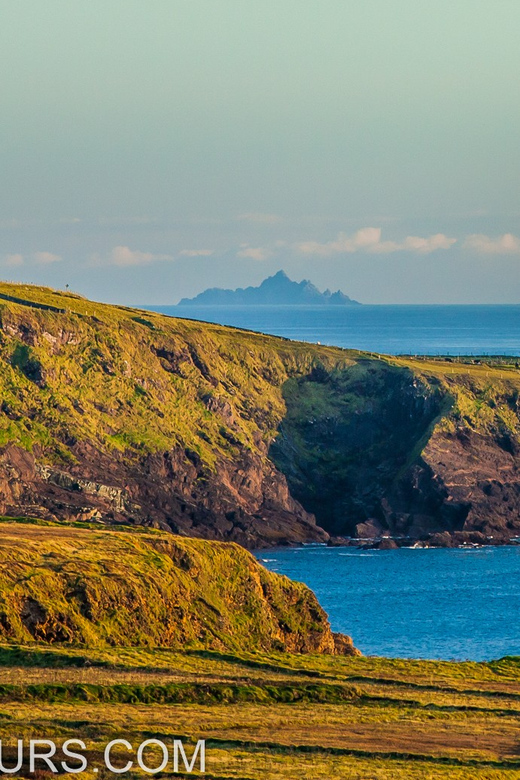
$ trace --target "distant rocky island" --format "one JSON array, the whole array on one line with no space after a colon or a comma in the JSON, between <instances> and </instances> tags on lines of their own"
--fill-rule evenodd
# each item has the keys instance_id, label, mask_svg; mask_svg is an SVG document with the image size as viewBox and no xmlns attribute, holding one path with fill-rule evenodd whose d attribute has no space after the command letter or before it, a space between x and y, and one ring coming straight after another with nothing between
<instances>
[{"instance_id":1,"label":"distant rocky island","mask_svg":"<svg viewBox=\"0 0 520 780\"><path fill-rule=\"evenodd\" d=\"M360 305L358 301L352 299L341 291L332 292L328 289L321 293L313 283L308 280L304 280L299 283L291 280L284 270L280 270L276 274L265 279L259 286L235 289L211 288L206 290L193 298L184 298L179 302L178 306L195 305L264 305L268 304L289 305Z\"/></svg>"}]
</instances>

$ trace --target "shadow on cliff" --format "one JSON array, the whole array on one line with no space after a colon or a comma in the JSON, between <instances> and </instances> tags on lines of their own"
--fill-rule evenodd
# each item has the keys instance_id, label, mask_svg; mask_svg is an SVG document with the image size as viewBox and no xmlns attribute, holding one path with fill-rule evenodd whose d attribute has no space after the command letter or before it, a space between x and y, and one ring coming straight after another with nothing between
<instances>
[{"instance_id":1,"label":"shadow on cliff","mask_svg":"<svg viewBox=\"0 0 520 780\"><path fill-rule=\"evenodd\" d=\"M434 484L433 475L421 471L424 486L411 484L413 469L437 419L451 404L450 398L435 380L425 381L408 369L379 360L367 358L346 369L329 371L322 366L316 366L305 377L289 379L282 388L287 410L269 454L276 466L285 474L292 494L306 510L314 514L318 523L331 534L374 535L382 529L407 533L408 529L392 527L393 504L410 511L414 502L423 505L415 507L428 515L437 515L444 499L441 489ZM453 518L449 525L459 525L458 518Z\"/></svg>"}]
</instances>

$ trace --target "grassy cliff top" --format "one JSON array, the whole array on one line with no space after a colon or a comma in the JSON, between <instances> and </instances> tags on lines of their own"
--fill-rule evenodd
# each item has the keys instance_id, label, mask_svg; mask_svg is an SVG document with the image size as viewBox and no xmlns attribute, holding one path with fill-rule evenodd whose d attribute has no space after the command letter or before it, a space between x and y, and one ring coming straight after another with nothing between
<instances>
[{"instance_id":1,"label":"grassy cliff top","mask_svg":"<svg viewBox=\"0 0 520 780\"><path fill-rule=\"evenodd\" d=\"M124 307L94 303L72 294L26 285L0 284L0 315L2 334L0 345L0 386L3 402L0 430L0 444L15 443L27 448L39 443L48 459L72 457L66 440L86 440L105 451L114 448L127 451L148 452L167 450L177 444L193 449L207 464L213 464L219 454L229 454L240 444L257 451L272 438L285 409L279 388L290 375L306 375L316 363L346 366L354 361L354 353L298 343L209 324L204 324Z\"/></svg>"},{"instance_id":2,"label":"grassy cliff top","mask_svg":"<svg viewBox=\"0 0 520 780\"><path fill-rule=\"evenodd\" d=\"M179 319L147 311L92 302L77 295L36 286L0 283L0 389L2 396L0 423L0 446L11 443L27 449L40 446L40 460L65 463L74 461L70 443L84 440L103 451L117 450L138 453L164 451L178 444L193 451L212 468L220 455L231 456L242 445L264 456L286 411L282 389L290 379L313 377L313 371L341 377L334 392L343 392L345 370L351 399L369 384L390 373L409 375L428 391L433 387L450 398L456 414L475 427L497 424L517 428L509 401L520 389L520 373L513 364L490 365L387 357L288 340L222 326ZM317 391L317 404L323 402Z\"/></svg>"},{"instance_id":3,"label":"grassy cliff top","mask_svg":"<svg viewBox=\"0 0 520 780\"><path fill-rule=\"evenodd\" d=\"M11 642L41 641L84 645L89 647L128 646L231 650L271 650L303 652L334 652L334 641L326 616L313 594L306 586L265 570L249 552L234 544L187 539L156 531L124 532L105 529L82 528L39 522L4 520L0 525L0 635Z\"/></svg>"}]
</instances>

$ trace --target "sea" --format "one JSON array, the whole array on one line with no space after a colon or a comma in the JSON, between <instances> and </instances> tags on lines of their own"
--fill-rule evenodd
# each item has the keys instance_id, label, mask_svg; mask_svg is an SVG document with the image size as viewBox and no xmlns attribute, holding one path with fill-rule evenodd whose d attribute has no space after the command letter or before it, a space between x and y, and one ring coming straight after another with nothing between
<instances>
[{"instance_id":1,"label":"sea","mask_svg":"<svg viewBox=\"0 0 520 780\"><path fill-rule=\"evenodd\" d=\"M371 305L349 306L263 306L169 306L141 307L175 316L227 325L298 340L386 354L456 355L507 355L520 356L520 305Z\"/></svg>"},{"instance_id":2,"label":"sea","mask_svg":"<svg viewBox=\"0 0 520 780\"><path fill-rule=\"evenodd\" d=\"M484 661L520 654L520 546L488 547L461 549L402 548L398 550L361 550L354 548L330 548L325 545L257 551L256 556L269 570L286 575L311 587L329 616L333 630L351 635L362 654L389 657Z\"/></svg>"},{"instance_id":3,"label":"sea","mask_svg":"<svg viewBox=\"0 0 520 780\"><path fill-rule=\"evenodd\" d=\"M520 546L449 549L368 550L309 546L256 552L263 565L311 587L328 613L333 630L352 635L356 645L364 654L390 657L485 661L520 653ZM366 305L347 307L318 306L144 307L166 314L239 327L292 339L386 354L429 355L520 356L520 305Z\"/></svg>"}]
</instances>

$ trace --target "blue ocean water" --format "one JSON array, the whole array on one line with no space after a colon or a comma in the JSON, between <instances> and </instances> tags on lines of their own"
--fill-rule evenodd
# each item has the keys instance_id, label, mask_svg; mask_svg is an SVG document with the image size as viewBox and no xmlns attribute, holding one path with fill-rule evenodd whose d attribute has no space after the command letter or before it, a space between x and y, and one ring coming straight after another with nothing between
<instances>
[{"instance_id":1,"label":"blue ocean water","mask_svg":"<svg viewBox=\"0 0 520 780\"><path fill-rule=\"evenodd\" d=\"M310 585L329 614L333 629L352 635L356 644L364 654L395 657L486 660L520 652L520 548L510 547L468 549L406 549L387 551L364 551L351 548L308 547L304 548L262 551L257 555L266 567ZM520 355L520 305L378 305L356 307L261 306L249 307L141 307L176 316L224 324L299 340L390 354L497 355Z\"/></svg>"},{"instance_id":2,"label":"blue ocean water","mask_svg":"<svg viewBox=\"0 0 520 780\"><path fill-rule=\"evenodd\" d=\"M333 630L351 635L357 647L365 654L391 657L469 660L483 661L520 653L520 547L488 547L472 549L405 549L385 551L365 551L352 548L309 547L258 551L255 555L267 568L310 586L329 615Z\"/></svg>"},{"instance_id":3,"label":"blue ocean water","mask_svg":"<svg viewBox=\"0 0 520 780\"><path fill-rule=\"evenodd\" d=\"M520 305L364 305L351 307L331 306L201 306L158 306L142 307L170 315L224 324L299 340L389 354L510 355L520 355Z\"/></svg>"}]
</instances>

